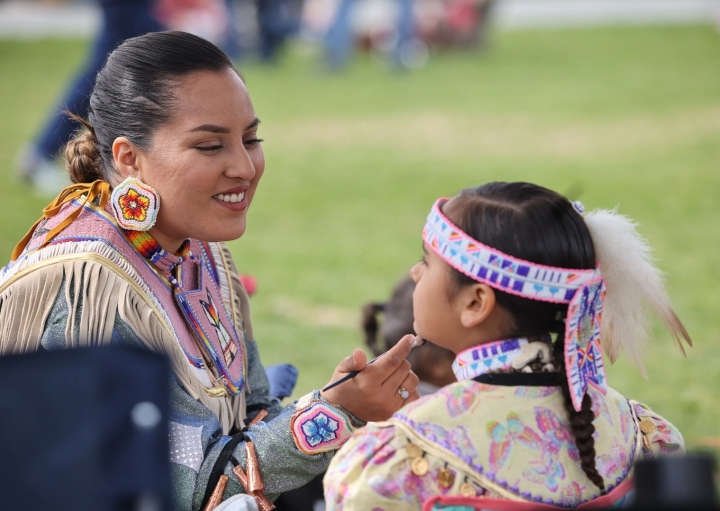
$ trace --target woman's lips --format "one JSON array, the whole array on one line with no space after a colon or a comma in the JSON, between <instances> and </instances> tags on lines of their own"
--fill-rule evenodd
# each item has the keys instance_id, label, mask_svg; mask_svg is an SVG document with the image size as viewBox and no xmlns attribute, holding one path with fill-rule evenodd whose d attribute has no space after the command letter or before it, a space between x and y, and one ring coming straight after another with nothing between
<instances>
[{"instance_id":1,"label":"woman's lips","mask_svg":"<svg viewBox=\"0 0 720 511\"><path fill-rule=\"evenodd\" d=\"M246 193L244 189L242 191L235 193L223 193L214 195L213 198L218 202L225 207L234 211L241 211L247 207L247 201L245 198Z\"/></svg>"},{"instance_id":2,"label":"woman's lips","mask_svg":"<svg viewBox=\"0 0 720 511\"><path fill-rule=\"evenodd\" d=\"M226 203L238 203L245 199L245 192L244 190L237 193L223 193L212 196L216 199Z\"/></svg>"}]
</instances>

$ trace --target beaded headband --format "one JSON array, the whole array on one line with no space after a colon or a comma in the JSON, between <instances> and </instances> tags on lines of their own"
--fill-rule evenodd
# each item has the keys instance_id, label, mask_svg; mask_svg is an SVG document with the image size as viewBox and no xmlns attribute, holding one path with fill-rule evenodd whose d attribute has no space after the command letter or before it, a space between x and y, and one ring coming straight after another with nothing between
<instances>
[{"instance_id":1,"label":"beaded headband","mask_svg":"<svg viewBox=\"0 0 720 511\"><path fill-rule=\"evenodd\" d=\"M434 205L428 217L423 233L423 238L434 251L449 264L462 273L475 280L509 293L536 300L558 303L569 303L579 288L600 275L599 270L565 269L543 265L526 261L513 257L473 239L452 223L440 210L440 206L450 199L439 199Z\"/></svg>"},{"instance_id":2,"label":"beaded headband","mask_svg":"<svg viewBox=\"0 0 720 511\"><path fill-rule=\"evenodd\" d=\"M590 270L557 268L526 261L509 255L475 240L456 226L442 213L441 208L449 199L441 197L433 206L423 230L423 239L431 249L452 267L471 278L499 290L533 300L569 304L565 332L565 364L570 392L574 408L580 410L589 383L600 387L607 386L600 339L600 328L604 298L606 293L605 282L598 268Z\"/></svg>"}]
</instances>

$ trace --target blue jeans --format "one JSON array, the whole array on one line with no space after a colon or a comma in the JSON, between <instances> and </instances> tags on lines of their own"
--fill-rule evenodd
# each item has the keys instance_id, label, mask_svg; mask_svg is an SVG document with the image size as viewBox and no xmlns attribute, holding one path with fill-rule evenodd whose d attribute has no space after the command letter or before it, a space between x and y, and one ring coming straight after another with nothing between
<instances>
[{"instance_id":1,"label":"blue jeans","mask_svg":"<svg viewBox=\"0 0 720 511\"><path fill-rule=\"evenodd\" d=\"M296 16L297 2L293 0L256 0L256 5L260 39L259 54L262 61L271 63L275 61L281 47L287 38L298 31L300 26L300 19Z\"/></svg>"},{"instance_id":2,"label":"blue jeans","mask_svg":"<svg viewBox=\"0 0 720 511\"><path fill-rule=\"evenodd\" d=\"M162 29L161 25L151 18L151 5L153 0L99 0L103 15L103 27L94 44L91 55L84 68L76 77L61 100L57 111L53 111L44 128L35 143L38 153L48 159L53 159L61 149L70 139L73 133L79 126L74 122L67 119L61 112L66 109L79 116L86 117L89 104L89 98L92 91L96 75L103 65L109 53L126 39Z\"/></svg>"},{"instance_id":3,"label":"blue jeans","mask_svg":"<svg viewBox=\"0 0 720 511\"><path fill-rule=\"evenodd\" d=\"M335 17L324 38L324 51L326 63L332 68L340 68L346 64L353 50L353 35L351 31L351 15L355 0L340 0ZM399 5L399 16L396 27L398 35L398 41L393 51L392 59L394 64L401 65L401 52L404 45L412 39L413 20L412 13L413 0L396 0Z\"/></svg>"}]
</instances>

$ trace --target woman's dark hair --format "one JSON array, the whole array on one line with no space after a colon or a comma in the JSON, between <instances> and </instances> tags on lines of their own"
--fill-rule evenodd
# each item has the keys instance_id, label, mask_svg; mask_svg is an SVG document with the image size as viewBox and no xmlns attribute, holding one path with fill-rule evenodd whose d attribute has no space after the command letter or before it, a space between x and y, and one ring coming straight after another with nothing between
<instances>
[{"instance_id":1,"label":"woman's dark hair","mask_svg":"<svg viewBox=\"0 0 720 511\"><path fill-rule=\"evenodd\" d=\"M536 263L563 268L591 269L597 266L592 238L583 218L576 211L568 199L550 190L533 184L518 182L514 183L495 182L464 190L443 208L445 214L461 229L476 240L515 257ZM497 304L509 312L513 323L509 337L524 337L556 333L555 352L556 364L563 364L564 319L567 311L567 305L533 300L494 289ZM581 466L588 478L604 492L604 483L595 465L593 413L591 397L586 393L580 412L576 412L572 405L567 383L563 377L562 393L580 456ZM477 282L452 268L453 280L459 287Z\"/></svg>"},{"instance_id":2,"label":"woman's dark hair","mask_svg":"<svg viewBox=\"0 0 720 511\"><path fill-rule=\"evenodd\" d=\"M66 167L74 183L85 183L100 179L107 179L116 172L113 163L112 144L116 138L123 136L139 147L147 149L157 128L170 119L177 99L174 93L180 78L197 71L220 71L234 68L228 57L212 43L189 33L169 31L152 33L126 40L111 53L98 75L91 95L88 121L84 122L77 117L71 116L85 126L66 146Z\"/></svg>"}]
</instances>

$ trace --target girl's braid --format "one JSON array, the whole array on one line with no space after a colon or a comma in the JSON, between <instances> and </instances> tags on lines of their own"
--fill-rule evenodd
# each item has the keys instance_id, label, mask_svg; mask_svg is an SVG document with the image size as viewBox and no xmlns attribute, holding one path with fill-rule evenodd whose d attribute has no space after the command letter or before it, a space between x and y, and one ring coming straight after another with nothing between
<instances>
[{"instance_id":1,"label":"girl's braid","mask_svg":"<svg viewBox=\"0 0 720 511\"><path fill-rule=\"evenodd\" d=\"M575 438L575 442L578 449L582 469L590 480L601 490L601 494L605 494L605 485L602 477L598 472L596 466L593 434L596 430L593 424L594 414L592 407L592 397L587 393L585 394L580 412L576 411L573 406L567 381L563 376L561 386L565 407L568 413L571 429ZM554 351L556 362L560 367L561 374L565 376L564 355L564 324L558 333Z\"/></svg>"}]
</instances>

